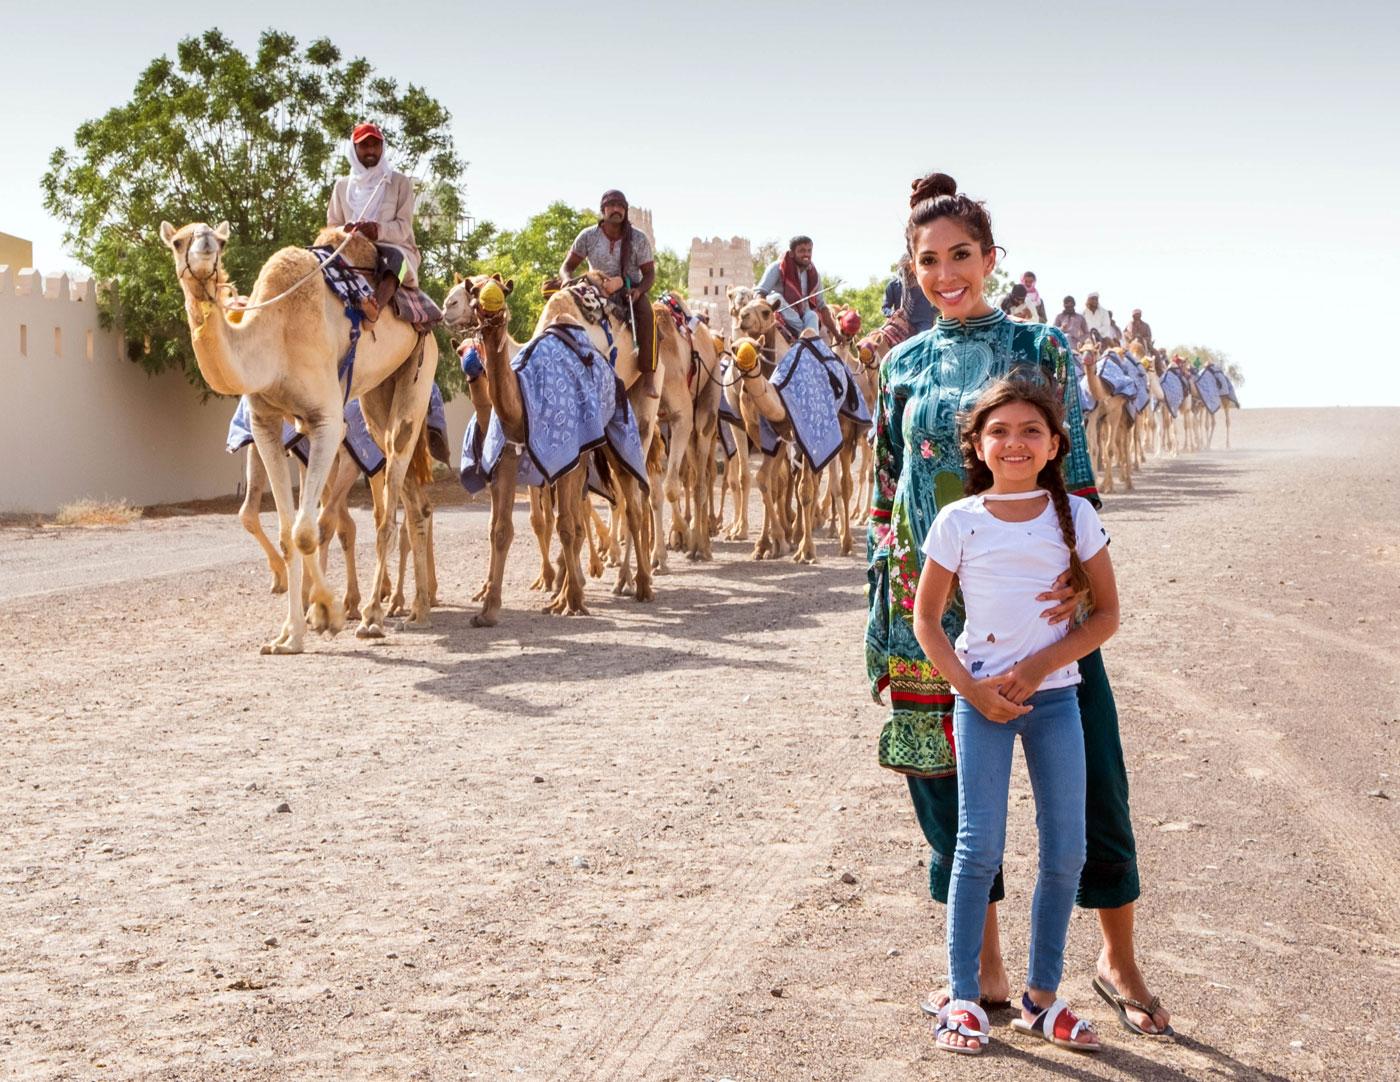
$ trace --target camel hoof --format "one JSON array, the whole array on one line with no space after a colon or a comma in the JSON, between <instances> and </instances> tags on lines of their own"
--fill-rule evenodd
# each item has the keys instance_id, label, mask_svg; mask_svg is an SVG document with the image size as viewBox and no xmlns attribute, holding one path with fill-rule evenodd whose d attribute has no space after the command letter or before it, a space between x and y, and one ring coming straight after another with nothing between
<instances>
[{"instance_id":1,"label":"camel hoof","mask_svg":"<svg viewBox=\"0 0 1400 1082\"><path fill-rule=\"evenodd\" d=\"M638 602L649 602L654 600L655 594L650 584L638 588L633 599Z\"/></svg>"},{"instance_id":2,"label":"camel hoof","mask_svg":"<svg viewBox=\"0 0 1400 1082\"><path fill-rule=\"evenodd\" d=\"M386 636L382 623L375 623L371 624L362 622L357 628L355 634L358 639L363 639L367 640L376 639L382 639Z\"/></svg>"},{"instance_id":3,"label":"camel hoof","mask_svg":"<svg viewBox=\"0 0 1400 1082\"><path fill-rule=\"evenodd\" d=\"M420 618L411 617L404 622L403 627L408 630L420 630L429 629L433 626L430 618L426 615Z\"/></svg>"},{"instance_id":4,"label":"camel hoof","mask_svg":"<svg viewBox=\"0 0 1400 1082\"><path fill-rule=\"evenodd\" d=\"M292 640L265 643L260 649L260 653L264 655L294 655L303 653L303 646L300 641Z\"/></svg>"},{"instance_id":5,"label":"camel hoof","mask_svg":"<svg viewBox=\"0 0 1400 1082\"><path fill-rule=\"evenodd\" d=\"M471 602L480 602L486 599L489 592L489 581L470 597Z\"/></svg>"},{"instance_id":6,"label":"camel hoof","mask_svg":"<svg viewBox=\"0 0 1400 1082\"><path fill-rule=\"evenodd\" d=\"M270 590L271 595L281 595L287 593L288 585L285 579L274 580Z\"/></svg>"},{"instance_id":7,"label":"camel hoof","mask_svg":"<svg viewBox=\"0 0 1400 1082\"><path fill-rule=\"evenodd\" d=\"M393 617L402 616L406 614L407 610L405 599L401 596L397 596L391 601L386 615Z\"/></svg>"},{"instance_id":8,"label":"camel hoof","mask_svg":"<svg viewBox=\"0 0 1400 1082\"><path fill-rule=\"evenodd\" d=\"M479 628L492 627L496 626L498 619L495 615L488 616L486 613L478 613L470 619L471 626Z\"/></svg>"},{"instance_id":9,"label":"camel hoof","mask_svg":"<svg viewBox=\"0 0 1400 1082\"><path fill-rule=\"evenodd\" d=\"M601 578L605 570L604 565L600 558L590 562L588 570L589 576L595 579Z\"/></svg>"}]
</instances>

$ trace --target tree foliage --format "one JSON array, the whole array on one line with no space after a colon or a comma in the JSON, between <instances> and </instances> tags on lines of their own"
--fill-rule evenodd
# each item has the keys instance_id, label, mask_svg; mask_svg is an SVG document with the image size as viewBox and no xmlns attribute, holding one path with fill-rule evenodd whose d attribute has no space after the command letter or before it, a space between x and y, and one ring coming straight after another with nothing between
<instances>
[{"instance_id":1,"label":"tree foliage","mask_svg":"<svg viewBox=\"0 0 1400 1082\"><path fill-rule=\"evenodd\" d=\"M1205 345L1195 345L1179 344L1172 347L1167 351L1169 357L1179 355L1185 358L1189 365L1199 360L1201 367L1212 362L1231 379L1237 388L1245 384L1245 375L1240 365L1231 361L1225 352Z\"/></svg>"},{"instance_id":2,"label":"tree foliage","mask_svg":"<svg viewBox=\"0 0 1400 1082\"><path fill-rule=\"evenodd\" d=\"M482 241L483 254L463 261L459 271L464 274L499 273L503 279L514 279L514 289L510 297L510 334L522 342L532 334L545 303L541 288L545 280L557 275L578 232L597 223L597 214L594 210L573 208L563 201L556 201L529 219L521 229L514 231L492 231ZM655 252L656 276L652 293L654 297L669 289L685 296L689 261L668 248Z\"/></svg>"},{"instance_id":3,"label":"tree foliage","mask_svg":"<svg viewBox=\"0 0 1400 1082\"><path fill-rule=\"evenodd\" d=\"M424 289L441 297L452 259L462 255L456 236L462 212L461 180L465 165L455 156L447 111L422 88L379 76L364 58L346 59L332 42L321 38L302 48L290 34L265 30L252 56L239 51L217 28L180 41L174 57L159 56L141 72L129 101L78 127L71 148L56 148L42 182L46 208L65 224L65 242L98 279L113 283L103 317L109 324L117 304L130 354L152 371L181 368L192 382L202 385L191 347L180 290L169 253L158 237L159 222L229 221L233 232L224 260L235 285L248 291L264 261L281 246L309 244L323 224L333 178L349 169L342 150L353 124L368 117L383 127L394 166L418 178L417 240L424 256L420 277Z\"/></svg>"},{"instance_id":4,"label":"tree foliage","mask_svg":"<svg viewBox=\"0 0 1400 1082\"><path fill-rule=\"evenodd\" d=\"M856 310L861 318L862 332L866 333L882 325L886 319L881 309L885 289L891 275L870 278L864 286L840 286L830 291L825 296L832 308L844 305ZM829 284L824 276L823 285Z\"/></svg>"}]
</instances>

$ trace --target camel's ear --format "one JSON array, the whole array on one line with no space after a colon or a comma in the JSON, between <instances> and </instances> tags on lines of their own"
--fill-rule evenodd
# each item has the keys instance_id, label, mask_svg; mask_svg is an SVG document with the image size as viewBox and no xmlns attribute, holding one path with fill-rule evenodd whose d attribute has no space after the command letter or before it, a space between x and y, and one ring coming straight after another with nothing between
<instances>
[{"instance_id":1,"label":"camel's ear","mask_svg":"<svg viewBox=\"0 0 1400 1082\"><path fill-rule=\"evenodd\" d=\"M514 284L513 278L505 281L503 285L504 292L508 295L512 292Z\"/></svg>"},{"instance_id":2,"label":"camel's ear","mask_svg":"<svg viewBox=\"0 0 1400 1082\"><path fill-rule=\"evenodd\" d=\"M499 272L494 272L489 276L498 283L502 283L502 278Z\"/></svg>"},{"instance_id":3,"label":"camel's ear","mask_svg":"<svg viewBox=\"0 0 1400 1082\"><path fill-rule=\"evenodd\" d=\"M159 228L160 237L167 247L172 246L176 230L172 224L168 221L162 221Z\"/></svg>"},{"instance_id":4,"label":"camel's ear","mask_svg":"<svg viewBox=\"0 0 1400 1082\"><path fill-rule=\"evenodd\" d=\"M228 221L226 220L221 222L215 227L214 232L215 236L222 243L226 243L230 235L230 227Z\"/></svg>"},{"instance_id":5,"label":"camel's ear","mask_svg":"<svg viewBox=\"0 0 1400 1082\"><path fill-rule=\"evenodd\" d=\"M458 272L454 272L454 276L453 281L454 286L461 283L463 280L463 276Z\"/></svg>"}]
</instances>

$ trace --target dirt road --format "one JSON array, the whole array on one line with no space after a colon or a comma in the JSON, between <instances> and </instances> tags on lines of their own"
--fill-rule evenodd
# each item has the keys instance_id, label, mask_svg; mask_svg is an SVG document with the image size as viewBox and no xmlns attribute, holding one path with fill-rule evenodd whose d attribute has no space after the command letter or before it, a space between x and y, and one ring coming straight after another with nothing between
<instances>
[{"instance_id":1,"label":"dirt road","mask_svg":"<svg viewBox=\"0 0 1400 1082\"><path fill-rule=\"evenodd\" d=\"M384 645L314 639L299 659L257 655L281 619L256 550L230 514L151 519L111 530L0 530L0 1076L31 1079L922 1079L926 1078L1269 1079L1400 1078L1400 669L1399 410L1247 411L1235 418L1234 448L1150 465L1134 494L1111 499L1105 512L1126 609L1122 632L1105 650L1123 721L1144 885L1138 925L1143 962L1183 1036L1173 1044L1128 1037L1088 988L1098 939L1090 914L1074 919L1064 993L1100 1026L1110 1050L1093 1062L996 1030L992 1053L974 1061L938 1053L915 1004L943 975L942 912L927 899L924 850L902 782L874 765L881 714L862 687L863 565L823 541L817 567L747 560L748 545L720 544L713 565L674 564L650 606L589 589L592 618L547 618L525 586L536 571L523 513L499 628L473 630L465 601L485 572L485 510L459 501L437 517L444 608L430 631L393 633ZM1013 969L1023 962L1034 836L1027 783L1019 769L1013 787L1004 936Z\"/></svg>"}]
</instances>

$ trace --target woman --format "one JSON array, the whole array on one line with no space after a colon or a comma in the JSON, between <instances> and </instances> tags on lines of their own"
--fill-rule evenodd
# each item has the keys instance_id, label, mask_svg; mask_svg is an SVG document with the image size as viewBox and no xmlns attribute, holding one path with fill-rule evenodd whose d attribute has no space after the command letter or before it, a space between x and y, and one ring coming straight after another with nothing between
<instances>
[{"instance_id":1,"label":"woman","mask_svg":"<svg viewBox=\"0 0 1400 1082\"><path fill-rule=\"evenodd\" d=\"M941 313L934 327L893 349L882 366L876 413L876 476L870 537L870 610L866 643L868 671L876 701L884 687L890 688L892 712L880 737L880 763L906 775L919 822L930 845L930 890L936 901L946 904L956 838L957 793L951 731L953 694L921 649L913 633L913 608L920 570L919 547L940 507L964 496L957 418L991 382L1022 366L1038 371L1063 387L1073 447L1065 465L1068 491L1096 501L1077 394L1066 376L1067 355L1056 332L1039 323L1016 323L987 303L983 288L997 261L990 219L983 205L958 192L953 178L936 173L914 182L906 240L917 284ZM1131 1031L1147 1034L1169 1033L1169 1014L1146 986L1133 951L1133 910L1139 887L1116 710L1098 650L1082 659L1079 704L1085 734L1087 854L1077 901L1080 906L1098 909L1104 941L1093 984ZM1007 1003L1011 989L1001 957L995 903L1005 895L999 872L991 891L980 962L982 1000L999 1007ZM1071 618L1079 601L1065 582L1044 597L1052 623ZM956 605L944 617L944 629L952 639L961 631L962 610Z\"/></svg>"}]
</instances>

